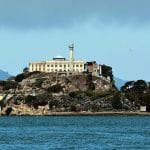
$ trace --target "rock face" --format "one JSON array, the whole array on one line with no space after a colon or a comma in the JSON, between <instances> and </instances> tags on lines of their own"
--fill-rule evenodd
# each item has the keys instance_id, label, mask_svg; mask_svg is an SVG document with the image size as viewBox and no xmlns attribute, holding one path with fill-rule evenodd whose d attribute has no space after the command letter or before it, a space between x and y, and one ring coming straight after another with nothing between
<instances>
[{"instance_id":1,"label":"rock face","mask_svg":"<svg viewBox=\"0 0 150 150\"><path fill-rule=\"evenodd\" d=\"M22 80L23 81L19 83L20 85L20 89L24 90L26 92L34 92L34 90L38 91L39 90L48 90L48 89L54 93L58 93L61 92L66 93L74 91L85 91L90 89L93 90L99 90L106 91L111 89L112 88L112 84L110 81L103 77L93 77L90 75L85 74L81 75L71 75L67 76L59 75L52 73L48 74L44 73L40 73L38 74L32 75L27 78Z\"/></svg>"},{"instance_id":2,"label":"rock face","mask_svg":"<svg viewBox=\"0 0 150 150\"><path fill-rule=\"evenodd\" d=\"M99 112L104 111L125 110L135 110L136 106L128 100L122 100L120 96L116 96L116 89L112 87L114 87L113 82L104 77L96 77L89 74L71 75L60 75L53 73L43 73L37 72L35 73L30 73L22 74L18 76L10 81L0 83L0 90L5 96L7 92L8 94L0 101L1 113L3 115L47 115L53 112Z\"/></svg>"}]
</instances>

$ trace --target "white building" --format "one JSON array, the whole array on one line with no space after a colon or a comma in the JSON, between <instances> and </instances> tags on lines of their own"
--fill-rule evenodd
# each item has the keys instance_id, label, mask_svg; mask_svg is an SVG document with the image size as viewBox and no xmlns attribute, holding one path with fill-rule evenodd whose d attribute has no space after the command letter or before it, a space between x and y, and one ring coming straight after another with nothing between
<instances>
[{"instance_id":1,"label":"white building","mask_svg":"<svg viewBox=\"0 0 150 150\"><path fill-rule=\"evenodd\" d=\"M54 58L53 59L53 60L46 61L40 62L35 62L29 63L29 72L39 71L44 72L71 72L69 73L75 72L79 73L84 71L84 68L85 62L81 60L74 60L74 46L73 44L69 46L70 55L70 59L68 60L67 61L64 57L58 56Z\"/></svg>"}]
</instances>

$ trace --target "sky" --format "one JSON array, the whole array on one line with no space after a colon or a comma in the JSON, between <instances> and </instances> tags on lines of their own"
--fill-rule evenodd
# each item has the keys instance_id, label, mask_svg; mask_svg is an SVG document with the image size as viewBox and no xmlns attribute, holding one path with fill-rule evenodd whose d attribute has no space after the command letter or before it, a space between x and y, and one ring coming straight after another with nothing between
<instances>
[{"instance_id":1,"label":"sky","mask_svg":"<svg viewBox=\"0 0 150 150\"><path fill-rule=\"evenodd\" d=\"M114 76L127 80L134 80L143 79L147 81L150 81L150 19L150 0L0 0L0 69L8 72L13 75L20 73L24 67L28 66L28 63L35 61L51 60L54 56L61 55L67 58L69 57L68 45L71 43L75 43L75 58L84 60L85 61L91 61L95 60L99 63L108 65L113 68Z\"/></svg>"}]
</instances>

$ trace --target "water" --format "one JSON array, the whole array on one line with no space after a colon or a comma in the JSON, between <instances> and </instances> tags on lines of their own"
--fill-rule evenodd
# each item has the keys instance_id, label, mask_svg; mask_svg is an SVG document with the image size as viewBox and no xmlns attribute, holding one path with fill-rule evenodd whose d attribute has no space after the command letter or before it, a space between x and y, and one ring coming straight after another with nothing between
<instances>
[{"instance_id":1,"label":"water","mask_svg":"<svg viewBox=\"0 0 150 150\"><path fill-rule=\"evenodd\" d=\"M33 117L23 116L21 117L0 117L0 150L61 150L102 150L100 149L113 150L126 149L139 150L141 149L146 150L150 149L150 117L142 116L76 116L62 117L56 116L50 117L46 116L40 117Z\"/></svg>"}]
</instances>

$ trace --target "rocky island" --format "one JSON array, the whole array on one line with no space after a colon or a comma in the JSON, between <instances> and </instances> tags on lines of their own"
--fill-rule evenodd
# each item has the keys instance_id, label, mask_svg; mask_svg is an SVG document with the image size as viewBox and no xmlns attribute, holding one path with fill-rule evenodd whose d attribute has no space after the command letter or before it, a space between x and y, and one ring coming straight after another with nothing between
<instances>
[{"instance_id":1,"label":"rocky island","mask_svg":"<svg viewBox=\"0 0 150 150\"><path fill-rule=\"evenodd\" d=\"M97 64L96 61L89 62L85 62L81 60L74 60L74 46L73 44L69 47L70 55L70 59L67 61L65 57L58 56L49 61L35 62L29 63L29 67L25 68L22 73L5 81L0 81L0 103L1 115L51 115L84 114L95 114L106 113L130 112L139 113L140 107L143 106L141 110L144 111L150 111L150 84L142 80L128 82L122 87L120 92L116 87L113 76L112 68L109 66Z\"/></svg>"},{"instance_id":2,"label":"rocky island","mask_svg":"<svg viewBox=\"0 0 150 150\"><path fill-rule=\"evenodd\" d=\"M90 114L103 112L107 113L112 112L117 113L118 111L127 112L138 112L141 104L142 105L141 101L131 98L131 96L135 98L132 90L132 93L125 91L129 85L129 83L122 88L123 92L119 92L116 88L114 84L113 80L109 80L103 76L104 77L97 77L90 74L85 73L78 75L60 75L56 73L29 72L25 72L17 76L6 81L0 81L0 87L1 99L0 103L1 111L1 115L59 115L64 114L62 115L73 114ZM142 101L144 105L149 105L149 102L146 103L143 99ZM146 88L144 92L146 94Z\"/></svg>"}]
</instances>

